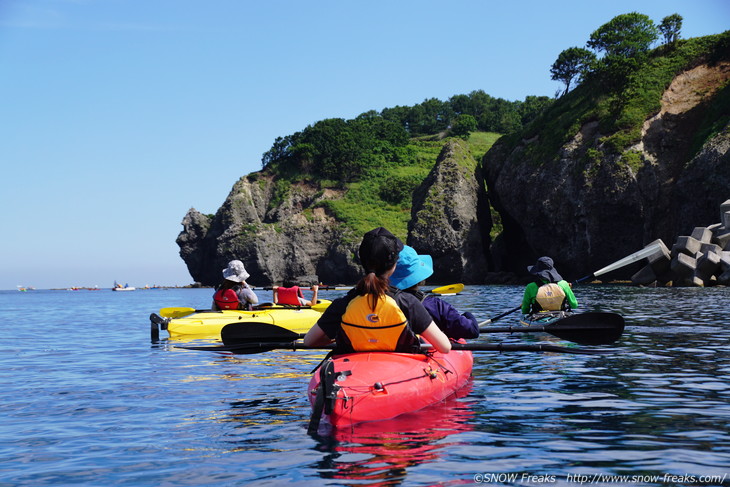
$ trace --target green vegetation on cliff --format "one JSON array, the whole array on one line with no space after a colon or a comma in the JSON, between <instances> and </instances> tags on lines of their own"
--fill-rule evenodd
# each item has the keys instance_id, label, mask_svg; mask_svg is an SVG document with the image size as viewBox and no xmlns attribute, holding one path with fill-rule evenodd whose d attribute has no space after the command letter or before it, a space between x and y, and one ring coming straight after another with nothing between
<instances>
[{"instance_id":1,"label":"green vegetation on cliff","mask_svg":"<svg viewBox=\"0 0 730 487\"><path fill-rule=\"evenodd\" d=\"M711 65L722 60L730 60L730 31L722 34L677 41L657 48L649 52L629 72L623 72L619 83L613 66L604 65L589 73L584 73L582 83L550 106L523 131L512 135L512 143L540 135L539 141L529 146L528 155L535 165L539 165L555 160L558 156L560 147L576 135L585 124L595 121L598 125L598 133L605 134L599 141L603 153L620 154L640 140L643 124L649 118L659 112L663 93L678 74L704 63ZM728 89L726 84L713 99L697 133L700 140L694 141L693 147L696 152L706 140L724 127L729 119L730 107ZM626 160L631 164L637 164L630 156Z\"/></svg>"},{"instance_id":2,"label":"green vegetation on cliff","mask_svg":"<svg viewBox=\"0 0 730 487\"><path fill-rule=\"evenodd\" d=\"M561 54L551 70L552 78L566 83L565 93L557 100L532 95L517 103L494 98L479 90L443 101L433 98L411 107L401 106L366 112L351 120L331 119L321 120L296 133L278 138L262 158L263 171L275 178L275 186L270 205L275 206L285 199L293 182L305 180L321 189L333 188L342 192L342 198L322 200L319 204L356 235L382 224L403 238L406 234L413 194L433 167L446 139L456 137L466 140L471 156L479 163L501 134L506 134L500 143L509 147L527 139L525 158L538 166L558 159L561 147L589 124L596 133L602 134L598 144L585 148L584 158L594 172L607 155L622 155L617 160L638 172L644 162L640 153L626 150L640 140L644 122L659 111L662 95L676 75L700 64L726 60L730 51L729 33L680 41L681 16L676 14L665 18L658 28L645 14L631 13L618 16L594 31L587 43L600 57L583 48L569 48ZM702 122L692 147L698 151L703 142L726 126L730 109L730 89L726 85L714 98L715 102ZM650 46L658 39L662 32L666 44L652 50ZM493 220L499 227L499 218L495 213Z\"/></svg>"},{"instance_id":3,"label":"green vegetation on cliff","mask_svg":"<svg viewBox=\"0 0 730 487\"><path fill-rule=\"evenodd\" d=\"M408 222L411 218L411 204L413 193L430 172L445 142L445 139L425 138L412 139L404 148L411 156L407 161L403 161L399 164L385 164L377 168L372 168L359 176L358 180L344 184L345 193L343 198L323 201L319 204L352 231L353 238L357 238L374 227L385 226L401 238L406 239ZM493 133L474 132L467 141L473 156L481 157L501 135ZM322 189L329 187L343 188L341 181L319 180L318 183Z\"/></svg>"}]
</instances>

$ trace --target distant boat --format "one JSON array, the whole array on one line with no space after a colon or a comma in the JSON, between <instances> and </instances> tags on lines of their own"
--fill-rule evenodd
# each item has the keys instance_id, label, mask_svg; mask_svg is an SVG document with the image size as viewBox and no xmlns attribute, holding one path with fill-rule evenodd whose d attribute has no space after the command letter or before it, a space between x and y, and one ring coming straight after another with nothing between
<instances>
[{"instance_id":1,"label":"distant boat","mask_svg":"<svg viewBox=\"0 0 730 487\"><path fill-rule=\"evenodd\" d=\"M115 281L114 286L112 289L114 291L134 291L136 287L130 287L127 283L123 286Z\"/></svg>"}]
</instances>

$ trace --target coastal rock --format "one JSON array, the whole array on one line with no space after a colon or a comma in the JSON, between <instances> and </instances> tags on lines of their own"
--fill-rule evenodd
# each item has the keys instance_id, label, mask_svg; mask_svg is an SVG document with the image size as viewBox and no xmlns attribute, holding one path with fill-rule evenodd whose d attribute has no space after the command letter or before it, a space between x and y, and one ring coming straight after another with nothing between
<instances>
[{"instance_id":1,"label":"coastal rock","mask_svg":"<svg viewBox=\"0 0 730 487\"><path fill-rule=\"evenodd\" d=\"M455 138L445 144L431 172L414 194L411 220L409 224L407 243L420 253L430 254L434 261L434 274L430 279L435 282L483 283L487 269L485 244L481 234L484 225L480 224L479 217L489 216L489 207L485 205L486 199L479 199L480 177L476 171L477 162L470 153L466 143Z\"/></svg>"},{"instance_id":2,"label":"coastal rock","mask_svg":"<svg viewBox=\"0 0 730 487\"><path fill-rule=\"evenodd\" d=\"M503 138L486 154L482 162L487 188L483 191L502 218L504 228L502 236L489 247L493 270L520 273L539 256L550 255L563 276L570 279L607 265L643 247L646 242L657 239L672 241L697 226L707 226L716 220L717 207L730 196L730 126L726 125L696 149L699 123L710 116L713 97L730 79L730 63L723 61L715 64L698 66L676 78L663 97L660 112L646 121L640 142L620 153L614 153L602 144L605 135L596 121L585 121L554 159L536 158L537 148L541 135L539 131L528 139ZM637 270L630 266L612 273L614 279L628 278Z\"/></svg>"},{"instance_id":3,"label":"coastal rock","mask_svg":"<svg viewBox=\"0 0 730 487\"><path fill-rule=\"evenodd\" d=\"M251 285L264 286L279 284L286 278L300 276L318 276L322 282L353 281L359 274L359 267L353 260L353 248L340 242L354 240L345 228L316 203L333 195L305 183L293 184L277 183L273 178L260 173L254 173L238 181L214 217L203 218L196 210L190 210L183 220L183 229L177 240L181 255L194 279L205 285L215 285L222 279L221 272L229 260L240 259L251 276L248 280Z\"/></svg>"}]
</instances>

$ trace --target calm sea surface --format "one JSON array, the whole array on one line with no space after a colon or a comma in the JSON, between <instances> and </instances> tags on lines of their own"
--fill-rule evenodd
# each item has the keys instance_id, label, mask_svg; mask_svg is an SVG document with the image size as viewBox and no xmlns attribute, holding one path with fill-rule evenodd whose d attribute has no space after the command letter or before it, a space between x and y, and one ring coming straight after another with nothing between
<instances>
[{"instance_id":1,"label":"calm sea surface","mask_svg":"<svg viewBox=\"0 0 730 487\"><path fill-rule=\"evenodd\" d=\"M627 320L626 334L615 346L617 353L605 356L556 354L476 352L473 380L455 399L394 421L361 425L351 430L312 437L306 433L310 410L305 395L310 372L324 354L316 351L278 351L235 357L175 348L184 342L150 340L149 314L167 306L209 307L212 290L62 291L0 292L0 486L87 485L191 486L196 485L395 485L414 486L478 484L521 485L730 485L730 288L655 289L580 285L575 291L583 311L620 312ZM519 305L522 289L514 286L468 286L463 294L445 298L460 309L472 311L480 321ZM542 340L569 345L546 334L490 335L489 341L530 342ZM500 319L499 325L516 324L517 314ZM330 299L343 293L325 291L322 297ZM258 291L261 300L271 300L270 292Z\"/></svg>"}]
</instances>

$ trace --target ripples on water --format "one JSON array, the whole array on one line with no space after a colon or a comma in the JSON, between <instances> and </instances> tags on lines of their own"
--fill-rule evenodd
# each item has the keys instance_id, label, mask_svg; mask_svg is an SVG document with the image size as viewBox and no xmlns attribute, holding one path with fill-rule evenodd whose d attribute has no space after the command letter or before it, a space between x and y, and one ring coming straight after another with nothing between
<instances>
[{"instance_id":1,"label":"ripples on water","mask_svg":"<svg viewBox=\"0 0 730 487\"><path fill-rule=\"evenodd\" d=\"M521 485L575 485L587 475L605 485L691 485L665 476L717 476L730 486L730 361L728 351L730 289L661 289L585 286L575 289L583 311L612 311L626 316L627 328L614 356L477 352L472 382L459 395L438 406L390 421L362 425L312 438L306 434L309 409L305 393L310 374L324 354L310 351L278 351L235 357L176 349L177 342L150 343L148 313L167 306L208 307L211 290L155 290L124 293L77 291L1 292L0 305L3 333L0 339L0 398L3 414L0 441L0 486L34 485L282 485L449 485L474 483L475 474L494 483ZM511 286L469 286L463 294L445 299L483 320L520 304L521 288ZM492 334L489 341L566 343L546 334ZM516 314L501 319L500 324L516 324ZM600 476L637 474L638 478L619 479ZM703 478L705 485L720 485L720 480ZM517 479L497 475L517 473Z\"/></svg>"}]
</instances>

